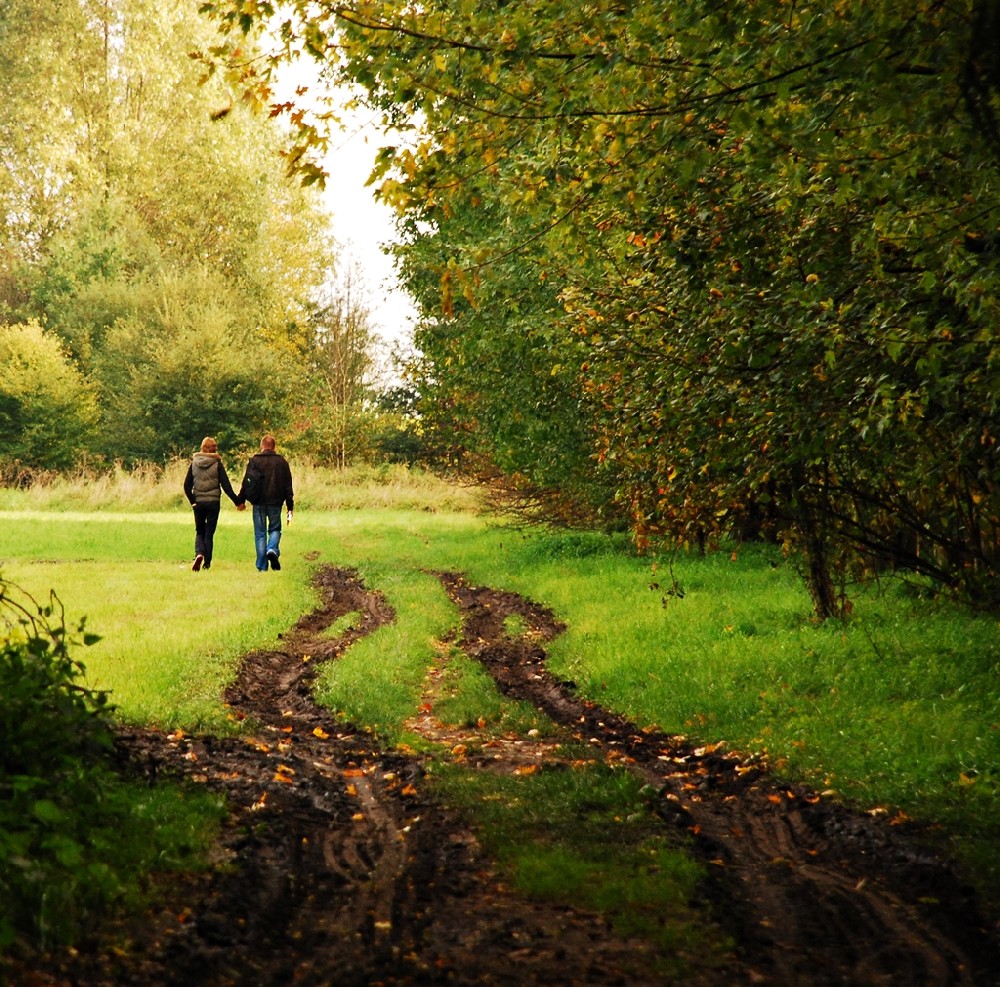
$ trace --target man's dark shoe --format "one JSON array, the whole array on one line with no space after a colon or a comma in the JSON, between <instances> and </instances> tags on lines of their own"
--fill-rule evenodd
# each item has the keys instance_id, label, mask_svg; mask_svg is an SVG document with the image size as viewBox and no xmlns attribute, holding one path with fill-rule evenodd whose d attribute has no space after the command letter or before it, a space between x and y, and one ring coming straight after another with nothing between
<instances>
[{"instance_id":1,"label":"man's dark shoe","mask_svg":"<svg viewBox=\"0 0 1000 987\"><path fill-rule=\"evenodd\" d=\"M200 554L197 554L194 559L192 567L192 570L196 572L200 570L204 561L204 556Z\"/></svg>"},{"instance_id":2,"label":"man's dark shoe","mask_svg":"<svg viewBox=\"0 0 1000 987\"><path fill-rule=\"evenodd\" d=\"M279 571L281 567L277 553L272 550L270 550L265 554L272 570Z\"/></svg>"}]
</instances>

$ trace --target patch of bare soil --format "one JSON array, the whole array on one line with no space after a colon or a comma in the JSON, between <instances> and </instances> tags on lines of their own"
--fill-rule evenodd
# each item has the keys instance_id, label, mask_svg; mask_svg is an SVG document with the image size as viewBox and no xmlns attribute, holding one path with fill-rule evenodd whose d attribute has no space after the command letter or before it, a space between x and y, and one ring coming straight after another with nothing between
<instances>
[{"instance_id":1,"label":"patch of bare soil","mask_svg":"<svg viewBox=\"0 0 1000 987\"><path fill-rule=\"evenodd\" d=\"M389 606L348 571L323 567L316 578L323 602L269 650L248 654L225 700L254 726L251 739L124 731L119 742L131 768L149 778L182 777L225 793L232 809L214 872L172 888L160 911L139 926L107 929L101 941L55 963L23 973L25 985L116 985L229 987L395 985L662 985L649 944L616 938L603 920L585 912L522 900L504 887L470 831L422 791L420 760L384 749L312 702L311 687L319 663L337 658L351 642L394 617ZM566 730L628 766L657 788L663 824L691 834L713 877L705 892L740 946L728 972L705 976L704 984L992 985L1000 983L996 931L986 929L972 897L946 862L929 855L900 825L847 810L770 776L761 764L745 763L722 749L694 749L678 738L642 731L606 710L575 698L572 683L558 682L545 670L543 644L562 628L550 613L512 594L471 587L459 576L441 576L464 615L462 648L482 662L506 694L532 702ZM551 747L530 738L508 738L477 747L476 762L485 769L516 771L556 756ZM468 738L434 719L433 703L441 684L432 671L424 704L410 725L461 752ZM358 614L350 628L331 638L322 632L346 614ZM504 617L517 613L529 629L514 638L505 631Z\"/></svg>"}]
</instances>

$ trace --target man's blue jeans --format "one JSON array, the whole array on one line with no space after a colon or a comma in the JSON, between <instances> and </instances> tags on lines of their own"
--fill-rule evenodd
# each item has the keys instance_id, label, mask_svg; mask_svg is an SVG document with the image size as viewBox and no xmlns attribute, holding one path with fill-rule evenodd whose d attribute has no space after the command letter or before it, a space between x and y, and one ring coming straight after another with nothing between
<instances>
[{"instance_id":1,"label":"man's blue jeans","mask_svg":"<svg viewBox=\"0 0 1000 987\"><path fill-rule=\"evenodd\" d=\"M279 547L281 532L281 521L282 507L278 505L253 505L253 522L256 550L256 568L260 571L266 571L268 567L267 552L273 552L280 556Z\"/></svg>"}]
</instances>

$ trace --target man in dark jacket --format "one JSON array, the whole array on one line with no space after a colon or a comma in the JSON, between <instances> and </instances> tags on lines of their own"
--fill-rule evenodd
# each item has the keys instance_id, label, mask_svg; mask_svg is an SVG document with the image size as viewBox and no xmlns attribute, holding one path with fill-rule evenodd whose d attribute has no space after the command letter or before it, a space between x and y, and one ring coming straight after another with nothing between
<instances>
[{"instance_id":1,"label":"man in dark jacket","mask_svg":"<svg viewBox=\"0 0 1000 987\"><path fill-rule=\"evenodd\" d=\"M253 521L256 552L256 568L263 573L269 568L280 571L280 541L282 529L282 507L287 504L287 522L291 523L294 506L294 500L291 470L286 459L275 451L276 443L274 436L268 434L263 437L260 444L260 452L251 457L248 463L237 499L241 503L249 500L253 506Z\"/></svg>"}]
</instances>

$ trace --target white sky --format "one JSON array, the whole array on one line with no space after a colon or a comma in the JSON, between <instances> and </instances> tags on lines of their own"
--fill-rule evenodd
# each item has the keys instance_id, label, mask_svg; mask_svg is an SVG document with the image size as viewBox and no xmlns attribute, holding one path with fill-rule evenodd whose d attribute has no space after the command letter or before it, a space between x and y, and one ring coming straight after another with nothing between
<instances>
[{"instance_id":1,"label":"white sky","mask_svg":"<svg viewBox=\"0 0 1000 987\"><path fill-rule=\"evenodd\" d=\"M415 309L411 298L400 286L395 276L392 261L381 249L382 244L393 241L395 233L389 208L375 201L372 188L364 186L379 147L388 142L375 116L362 110L344 112L344 130L334 129L324 163L328 176L323 198L331 219L332 232L347 263L356 263L364 281L370 308L372 328L389 346L397 342L406 343L411 339ZM311 103L308 94L301 97L293 95L296 86L307 86L312 93L327 95L327 85L319 80L316 63L304 59L289 68L276 94L276 101L293 100L307 106Z\"/></svg>"},{"instance_id":2,"label":"white sky","mask_svg":"<svg viewBox=\"0 0 1000 987\"><path fill-rule=\"evenodd\" d=\"M335 133L323 163L329 175L323 198L332 218L333 233L349 261L356 261L370 293L373 328L389 343L409 339L414 309L411 297L398 285L391 258L382 253L381 244L393 241L395 233L389 208L375 201L372 188L364 186L378 149L385 140L377 124L358 113L343 134Z\"/></svg>"}]
</instances>

